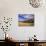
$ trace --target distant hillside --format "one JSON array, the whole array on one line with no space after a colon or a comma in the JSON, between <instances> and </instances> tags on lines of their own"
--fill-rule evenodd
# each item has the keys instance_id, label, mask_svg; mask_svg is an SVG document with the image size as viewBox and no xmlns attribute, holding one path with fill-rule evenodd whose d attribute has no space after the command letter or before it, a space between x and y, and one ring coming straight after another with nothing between
<instances>
[{"instance_id":1,"label":"distant hillside","mask_svg":"<svg viewBox=\"0 0 46 46\"><path fill-rule=\"evenodd\" d=\"M30 20L20 21L19 22L30 23L34 23L34 19L28 19Z\"/></svg>"}]
</instances>

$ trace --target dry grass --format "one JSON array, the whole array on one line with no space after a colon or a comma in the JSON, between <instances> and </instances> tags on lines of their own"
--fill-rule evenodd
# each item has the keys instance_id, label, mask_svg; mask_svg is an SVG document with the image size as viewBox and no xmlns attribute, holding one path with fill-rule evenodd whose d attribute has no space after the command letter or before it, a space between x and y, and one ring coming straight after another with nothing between
<instances>
[{"instance_id":1,"label":"dry grass","mask_svg":"<svg viewBox=\"0 0 46 46\"><path fill-rule=\"evenodd\" d=\"M33 23L29 23L19 22L19 26L33 26L34 24Z\"/></svg>"}]
</instances>

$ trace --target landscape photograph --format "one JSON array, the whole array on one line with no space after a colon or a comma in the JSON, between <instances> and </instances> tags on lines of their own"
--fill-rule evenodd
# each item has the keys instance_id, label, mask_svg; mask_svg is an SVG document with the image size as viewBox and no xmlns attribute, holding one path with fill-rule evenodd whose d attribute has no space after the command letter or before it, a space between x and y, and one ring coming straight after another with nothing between
<instances>
[{"instance_id":1,"label":"landscape photograph","mask_svg":"<svg viewBox=\"0 0 46 46\"><path fill-rule=\"evenodd\" d=\"M18 25L21 26L34 26L34 14L18 14Z\"/></svg>"}]
</instances>

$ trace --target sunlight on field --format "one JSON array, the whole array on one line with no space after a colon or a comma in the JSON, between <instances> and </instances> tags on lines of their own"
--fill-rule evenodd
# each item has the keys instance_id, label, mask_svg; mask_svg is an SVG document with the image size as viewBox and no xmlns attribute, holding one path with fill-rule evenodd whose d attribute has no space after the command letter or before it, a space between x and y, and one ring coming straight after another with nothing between
<instances>
[{"instance_id":1,"label":"sunlight on field","mask_svg":"<svg viewBox=\"0 0 46 46\"><path fill-rule=\"evenodd\" d=\"M19 26L33 26L34 24L33 23L29 23L19 22Z\"/></svg>"}]
</instances>

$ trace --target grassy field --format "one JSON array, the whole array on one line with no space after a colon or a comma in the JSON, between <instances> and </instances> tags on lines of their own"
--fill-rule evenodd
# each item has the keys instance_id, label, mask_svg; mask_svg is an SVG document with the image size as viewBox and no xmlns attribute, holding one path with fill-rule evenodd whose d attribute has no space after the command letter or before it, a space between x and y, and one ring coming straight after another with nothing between
<instances>
[{"instance_id":1,"label":"grassy field","mask_svg":"<svg viewBox=\"0 0 46 46\"><path fill-rule=\"evenodd\" d=\"M34 23L29 23L19 22L19 26L34 26Z\"/></svg>"}]
</instances>

